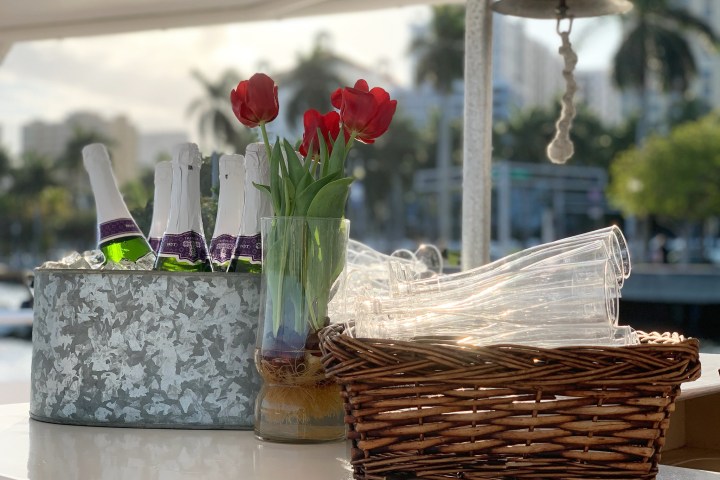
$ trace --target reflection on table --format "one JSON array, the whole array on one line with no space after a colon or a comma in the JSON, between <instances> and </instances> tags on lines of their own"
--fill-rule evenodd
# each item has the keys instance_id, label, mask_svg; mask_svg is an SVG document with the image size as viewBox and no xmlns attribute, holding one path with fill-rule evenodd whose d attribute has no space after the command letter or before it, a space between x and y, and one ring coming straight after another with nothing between
<instances>
[{"instance_id":1,"label":"reflection on table","mask_svg":"<svg viewBox=\"0 0 720 480\"><path fill-rule=\"evenodd\" d=\"M208 480L236 478L246 480L289 478L295 480L350 480L352 476L347 460L347 446L344 442L315 445L294 445L259 442L250 431L137 429L68 426L43 423L28 419L28 404L0 405L0 479L67 480ZM720 480L720 474L695 470L662 466L657 480Z\"/></svg>"}]
</instances>

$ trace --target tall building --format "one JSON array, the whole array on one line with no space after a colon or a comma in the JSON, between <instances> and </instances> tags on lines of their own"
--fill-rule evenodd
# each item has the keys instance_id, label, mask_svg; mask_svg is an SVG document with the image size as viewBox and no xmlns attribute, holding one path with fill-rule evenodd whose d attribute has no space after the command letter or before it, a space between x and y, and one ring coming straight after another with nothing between
<instances>
[{"instance_id":1,"label":"tall building","mask_svg":"<svg viewBox=\"0 0 720 480\"><path fill-rule=\"evenodd\" d=\"M552 51L544 45L528 36L523 22L503 15L495 14L493 20L493 74L494 94L498 94L498 99L494 99L495 119L507 119L514 110L535 107L547 107L557 100L564 87L561 58L557 52Z\"/></svg>"},{"instance_id":2,"label":"tall building","mask_svg":"<svg viewBox=\"0 0 720 480\"><path fill-rule=\"evenodd\" d=\"M578 93L577 100L584 102L590 110L594 113L607 125L615 125L620 123L626 118L623 113L620 91L615 87L612 81L610 70L584 70L576 72L576 80L578 84Z\"/></svg>"},{"instance_id":3,"label":"tall building","mask_svg":"<svg viewBox=\"0 0 720 480\"><path fill-rule=\"evenodd\" d=\"M77 112L69 115L64 121L57 123L51 123L40 121L34 121L24 126L22 130L22 151L35 153L46 156L54 161L62 155L68 142L77 130L88 132L95 132L107 138L110 142L108 146L112 159L114 171L119 184L124 184L137 178L138 134L135 128L125 116L118 116L107 120L94 113L88 112Z\"/></svg>"}]
</instances>

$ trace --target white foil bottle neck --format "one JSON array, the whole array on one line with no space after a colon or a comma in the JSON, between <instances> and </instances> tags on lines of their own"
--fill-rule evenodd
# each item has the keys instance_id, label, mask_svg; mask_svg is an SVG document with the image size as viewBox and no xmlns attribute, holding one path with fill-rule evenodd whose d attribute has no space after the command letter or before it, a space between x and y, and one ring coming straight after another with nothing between
<instances>
[{"instance_id":1,"label":"white foil bottle neck","mask_svg":"<svg viewBox=\"0 0 720 480\"><path fill-rule=\"evenodd\" d=\"M161 238L166 229L168 223L170 207L173 170L171 161L167 160L158 163L155 167L154 183L155 187L154 194L152 223L148 237L153 238Z\"/></svg>"},{"instance_id":2,"label":"white foil bottle neck","mask_svg":"<svg viewBox=\"0 0 720 480\"><path fill-rule=\"evenodd\" d=\"M105 145L98 143L85 146L82 150L83 164L89 176L91 186L95 200L97 219L98 225L107 222L124 218L132 218L119 190L113 173L109 155Z\"/></svg>"},{"instance_id":3,"label":"white foil bottle neck","mask_svg":"<svg viewBox=\"0 0 720 480\"><path fill-rule=\"evenodd\" d=\"M214 239L221 235L229 235L236 237L239 232L243 213L245 198L245 160L242 155L234 154L232 155L223 155L219 160L219 187L218 208L213 236Z\"/></svg>"},{"instance_id":4,"label":"white foil bottle neck","mask_svg":"<svg viewBox=\"0 0 720 480\"><path fill-rule=\"evenodd\" d=\"M183 144L178 149L172 163L173 173L171 191L171 201L169 217L165 233L178 234L190 231L194 231L203 235L200 201L200 171L201 159L199 151L195 144Z\"/></svg>"},{"instance_id":5,"label":"white foil bottle neck","mask_svg":"<svg viewBox=\"0 0 720 480\"><path fill-rule=\"evenodd\" d=\"M269 185L270 181L269 162L264 145L260 143L254 143L247 146L245 158L246 173L245 186L245 198L243 218L240 231L240 235L245 236L255 235L260 233L260 218L272 216L272 206L270 200L265 192L261 192L254 184Z\"/></svg>"}]
</instances>

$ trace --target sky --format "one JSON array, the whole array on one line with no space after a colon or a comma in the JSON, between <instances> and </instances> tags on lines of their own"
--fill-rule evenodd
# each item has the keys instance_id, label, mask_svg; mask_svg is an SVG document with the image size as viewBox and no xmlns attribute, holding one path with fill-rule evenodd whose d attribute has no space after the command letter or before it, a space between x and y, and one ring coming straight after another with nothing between
<instances>
[{"instance_id":1,"label":"sky","mask_svg":"<svg viewBox=\"0 0 720 480\"><path fill-rule=\"evenodd\" d=\"M351 14L340 14L250 23L29 42L15 44L0 66L0 142L16 155L19 151L21 126L34 119L58 123L69 113L79 110L92 110L107 118L124 113L144 133L182 130L189 133L191 141L195 141L194 120L186 115L187 104L202 94L198 84L189 74L194 69L200 70L207 78L216 79L226 68L234 68L246 77L269 64L269 71L282 71L293 66L299 53L308 53L319 32L327 32L336 52L370 68L384 68L400 84L409 85L411 81L410 65L407 58L411 35L411 25L427 23L432 15L428 6L414 6ZM606 68L618 42L619 33L612 23L595 20L576 21L571 39L577 34L578 41L579 69ZM524 23L527 34L556 51L559 44L554 21L512 19ZM593 35L584 35L585 30L594 30ZM384 32L380 36L368 32Z\"/></svg>"}]
</instances>

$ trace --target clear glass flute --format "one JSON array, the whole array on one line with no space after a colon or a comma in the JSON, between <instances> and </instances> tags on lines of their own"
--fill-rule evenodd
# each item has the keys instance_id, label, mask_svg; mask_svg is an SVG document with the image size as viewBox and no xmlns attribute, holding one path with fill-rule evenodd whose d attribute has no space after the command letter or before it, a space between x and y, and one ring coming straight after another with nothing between
<instances>
[{"instance_id":1,"label":"clear glass flute","mask_svg":"<svg viewBox=\"0 0 720 480\"><path fill-rule=\"evenodd\" d=\"M420 331L427 334L449 328L455 331L471 331L487 322L493 322L498 330L517 324L528 328L553 325L571 326L578 323L610 326L616 324L619 291L607 259L574 265L563 265L502 275L489 285L475 285L474 290L460 289L440 295L424 295L422 300L414 296L364 298L355 305L357 330L365 337L385 324L397 329L407 326L413 331L402 337L413 336Z\"/></svg>"},{"instance_id":2,"label":"clear glass flute","mask_svg":"<svg viewBox=\"0 0 720 480\"><path fill-rule=\"evenodd\" d=\"M554 257L572 252L582 255L598 255L594 258L608 258L612 259L619 286L630 273L630 262L627 244L619 228L613 226L526 249L480 267L453 274L436 276L429 278L419 278L402 264L394 263L390 265L391 274L390 290L393 295L401 295L413 292L431 291L439 289L458 287L456 282L475 282L503 271L514 271L528 268L534 264L566 262L572 262L572 257ZM586 247L590 252L585 253Z\"/></svg>"}]
</instances>

